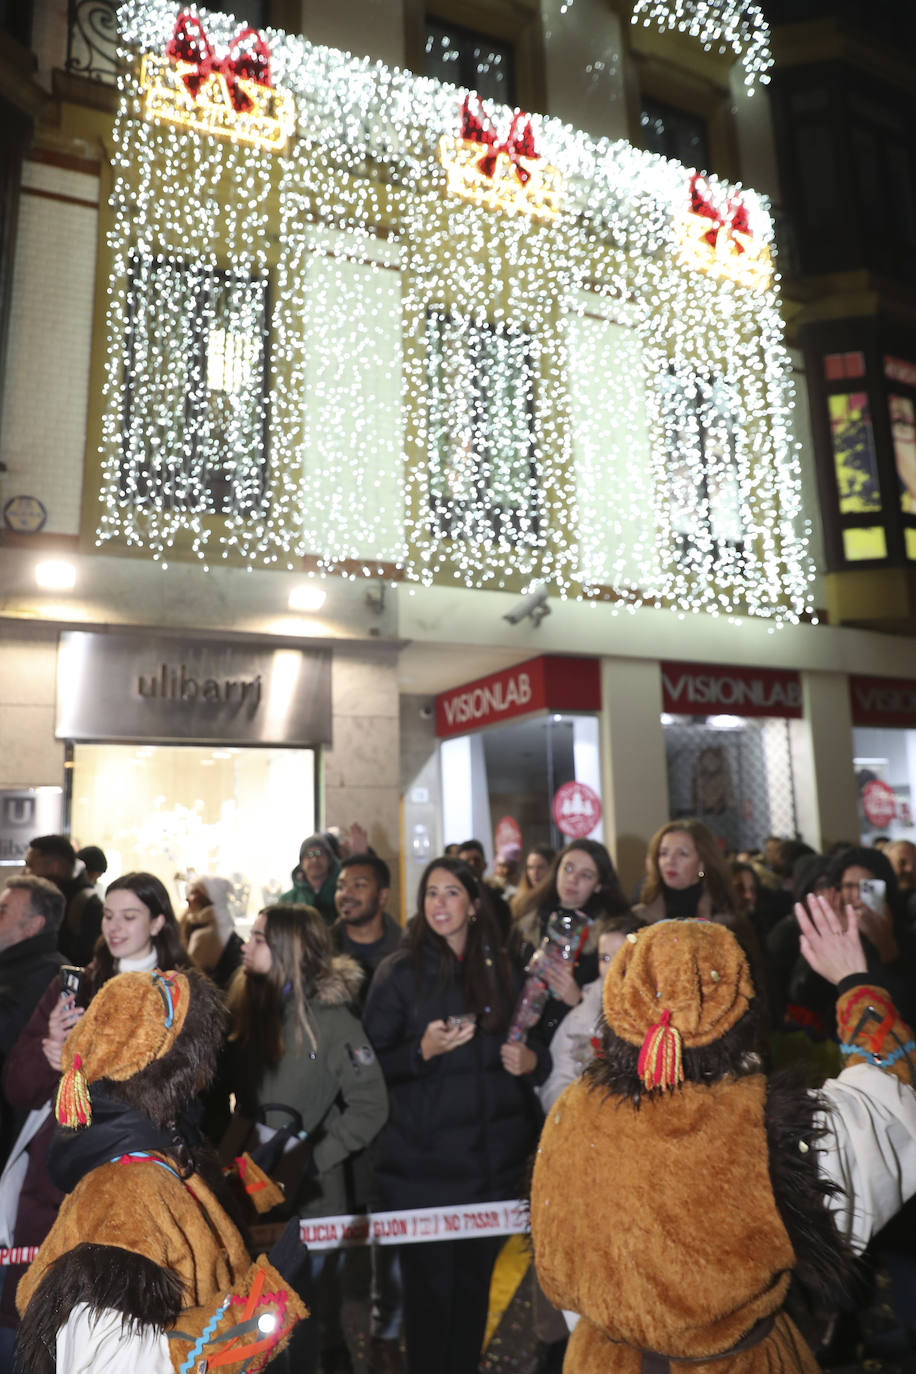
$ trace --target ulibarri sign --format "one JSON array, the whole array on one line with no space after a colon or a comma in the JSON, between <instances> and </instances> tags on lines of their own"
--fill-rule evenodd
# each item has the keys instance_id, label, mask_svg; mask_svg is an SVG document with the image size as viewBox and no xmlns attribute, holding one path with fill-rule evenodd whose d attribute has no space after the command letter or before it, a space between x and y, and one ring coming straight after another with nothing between
<instances>
[{"instance_id":1,"label":"ulibarri sign","mask_svg":"<svg viewBox=\"0 0 916 1374\"><path fill-rule=\"evenodd\" d=\"M63 632L61 638L58 671L56 736L67 740L120 741L140 740L310 745L331 742L330 650L322 649L275 648L201 640L192 643L170 638L119 633Z\"/></svg>"}]
</instances>

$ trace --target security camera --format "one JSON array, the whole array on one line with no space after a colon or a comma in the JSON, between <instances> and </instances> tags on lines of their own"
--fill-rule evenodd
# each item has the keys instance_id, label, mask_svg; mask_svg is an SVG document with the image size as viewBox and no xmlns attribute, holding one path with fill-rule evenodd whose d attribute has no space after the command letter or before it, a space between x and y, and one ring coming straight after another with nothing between
<instances>
[{"instance_id":1,"label":"security camera","mask_svg":"<svg viewBox=\"0 0 916 1374\"><path fill-rule=\"evenodd\" d=\"M421 719L427 720L431 719L434 713L433 705L425 704L419 708L419 715Z\"/></svg>"},{"instance_id":2,"label":"security camera","mask_svg":"<svg viewBox=\"0 0 916 1374\"><path fill-rule=\"evenodd\" d=\"M503 618L511 624L517 625L529 616L536 628L544 618L551 613L548 601L548 593L545 585L539 584L531 589Z\"/></svg>"}]
</instances>

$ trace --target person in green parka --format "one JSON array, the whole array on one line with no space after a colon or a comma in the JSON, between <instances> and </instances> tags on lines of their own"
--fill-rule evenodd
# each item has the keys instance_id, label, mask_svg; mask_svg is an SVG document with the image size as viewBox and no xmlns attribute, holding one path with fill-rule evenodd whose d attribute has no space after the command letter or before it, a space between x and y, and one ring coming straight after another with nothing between
<instances>
[{"instance_id":1,"label":"person in green parka","mask_svg":"<svg viewBox=\"0 0 916 1374\"><path fill-rule=\"evenodd\" d=\"M260 912L244 947L242 966L229 992L231 1023L226 1072L241 1115L254 1118L260 1109L267 1126L278 1129L288 1124L288 1115L270 1110L266 1104L279 1104L299 1112L310 1150L295 1197L287 1186L287 1199L302 1218L347 1214L353 1203L347 1192L346 1160L373 1140L388 1118L388 1103L384 1077L354 1007L364 973L354 959L334 953L329 929L314 906L277 904ZM319 1318L289 1349L290 1368L305 1374L317 1367L317 1335L323 1325L321 1295L316 1286L318 1274L333 1252L313 1252L301 1295ZM328 1312L329 1326L335 1329L335 1313ZM337 1329L330 1343L342 1339Z\"/></svg>"},{"instance_id":2,"label":"person in green parka","mask_svg":"<svg viewBox=\"0 0 916 1374\"><path fill-rule=\"evenodd\" d=\"M301 904L314 907L328 926L332 925L337 918L334 899L339 867L339 860L327 836L317 832L304 840L300 848L299 863L292 873L293 887L279 898L279 905Z\"/></svg>"}]
</instances>

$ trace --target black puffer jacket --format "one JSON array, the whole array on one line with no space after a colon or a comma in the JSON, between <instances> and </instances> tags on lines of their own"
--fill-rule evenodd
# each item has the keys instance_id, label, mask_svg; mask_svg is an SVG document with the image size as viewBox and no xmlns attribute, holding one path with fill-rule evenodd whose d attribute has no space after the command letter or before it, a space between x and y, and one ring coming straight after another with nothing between
<instances>
[{"instance_id":1,"label":"black puffer jacket","mask_svg":"<svg viewBox=\"0 0 916 1374\"><path fill-rule=\"evenodd\" d=\"M362 1021L382 1066L389 1092L390 1118L372 1150L380 1203L387 1208L417 1207L513 1199L519 1196L528 1159L535 1146L541 1122L540 1109L528 1078L513 1077L502 1066L499 1053L503 1038L478 1028L468 1044L424 1062L419 1045L428 1022L466 1012L457 960L444 985L440 983L437 948L425 948L420 978L407 949L398 950L379 965L371 986Z\"/></svg>"}]
</instances>

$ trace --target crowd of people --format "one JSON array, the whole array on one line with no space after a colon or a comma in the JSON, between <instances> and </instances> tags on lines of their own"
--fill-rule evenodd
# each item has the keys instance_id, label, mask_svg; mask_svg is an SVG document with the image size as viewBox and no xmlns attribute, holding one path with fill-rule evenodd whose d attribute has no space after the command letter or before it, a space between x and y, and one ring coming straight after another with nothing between
<instances>
[{"instance_id":1,"label":"crowd of people","mask_svg":"<svg viewBox=\"0 0 916 1374\"><path fill-rule=\"evenodd\" d=\"M366 1211L469 1205L522 1198L545 1119L566 1089L599 1070L610 1023L605 978L644 933L677 921L725 927L745 963L754 1007L746 1049L761 1072L800 1065L813 1089L843 1068L836 1018L838 989L803 918L806 908L831 912L838 931L854 928L867 976L886 993L905 1022L916 1019L916 846L902 840L882 846L838 845L822 856L797 841L769 836L759 852L727 855L702 822L680 818L662 826L648 844L644 879L627 895L606 846L588 839L500 851L490 872L480 839L453 844L426 865L406 929L388 911L392 875L357 825L344 840L326 831L303 840L290 889L258 914L245 940L235 928L229 881L217 875L196 876L186 887L186 909L177 917L164 883L148 872L122 873L99 892L106 857L96 846L76 853L65 836L38 836L29 847L24 873L8 879L0 895L1 1245L16 1251L57 1237L72 1194L59 1093L89 1055L95 1004L128 974L200 1000L199 979L225 1018L211 1070L194 1082L193 1102L166 1123L177 1153L156 1155L164 1169L194 1156L182 1178L219 1179L217 1161L250 1160L281 1200L257 1222L236 1218L253 1261L258 1238L283 1246L286 1222ZM484 1236L372 1249L369 1374L473 1374L479 1364L500 1237ZM274 1367L330 1374L353 1369L341 1321L343 1251L324 1250L274 1269L312 1315L289 1332ZM24 1263L0 1269L0 1372L55 1367L28 1362L49 1338L34 1316L44 1290ZM909 1205L872 1243L890 1272L900 1337L916 1356L916 1242ZM562 1368L569 1324L551 1298L568 1289L553 1272L547 1293L532 1269L530 1290L539 1374ZM822 1358L827 1362L857 1348L856 1301L837 1299ZM59 1362L75 1339L62 1328L56 1337ZM16 1339L25 1312L27 1336Z\"/></svg>"}]
</instances>

